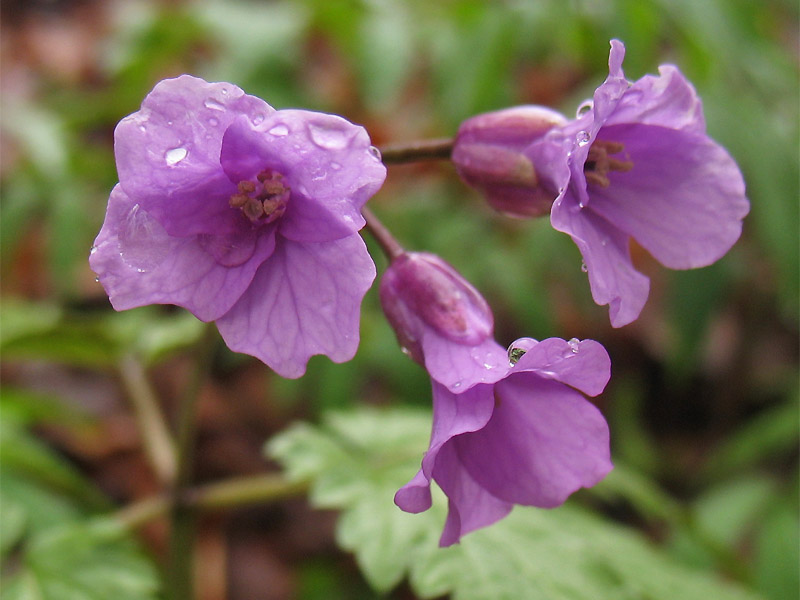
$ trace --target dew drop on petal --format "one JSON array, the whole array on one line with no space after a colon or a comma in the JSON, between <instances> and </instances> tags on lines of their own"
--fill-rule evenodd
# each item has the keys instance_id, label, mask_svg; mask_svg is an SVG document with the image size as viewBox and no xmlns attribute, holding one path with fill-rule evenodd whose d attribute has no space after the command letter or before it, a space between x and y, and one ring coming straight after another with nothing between
<instances>
[{"instance_id":1,"label":"dew drop on petal","mask_svg":"<svg viewBox=\"0 0 800 600\"><path fill-rule=\"evenodd\" d=\"M579 118L585 114L593 108L593 100L587 100L580 105L577 110L576 114L578 118Z\"/></svg>"},{"instance_id":2,"label":"dew drop on petal","mask_svg":"<svg viewBox=\"0 0 800 600\"><path fill-rule=\"evenodd\" d=\"M407 356L411 357L411 351L406 347L401 347L401 352Z\"/></svg>"},{"instance_id":3,"label":"dew drop on petal","mask_svg":"<svg viewBox=\"0 0 800 600\"><path fill-rule=\"evenodd\" d=\"M312 142L319 147L325 149L343 149L348 145L350 138L343 130L331 128L313 123L308 123L308 129Z\"/></svg>"},{"instance_id":4,"label":"dew drop on petal","mask_svg":"<svg viewBox=\"0 0 800 600\"><path fill-rule=\"evenodd\" d=\"M188 153L187 149L183 147L178 147L167 150L164 155L167 166L173 166L185 159Z\"/></svg>"},{"instance_id":5,"label":"dew drop on petal","mask_svg":"<svg viewBox=\"0 0 800 600\"><path fill-rule=\"evenodd\" d=\"M571 338L567 343L569 346L572 353L573 354L577 354L579 351L579 345L580 341L576 338Z\"/></svg>"},{"instance_id":6,"label":"dew drop on petal","mask_svg":"<svg viewBox=\"0 0 800 600\"><path fill-rule=\"evenodd\" d=\"M209 118L208 121L211 126L216 127L219 123L218 119L211 117L213 118Z\"/></svg>"},{"instance_id":7,"label":"dew drop on petal","mask_svg":"<svg viewBox=\"0 0 800 600\"><path fill-rule=\"evenodd\" d=\"M374 146L370 146L368 150L372 157L376 159L377 161L381 161L382 159L381 153L379 149L378 148Z\"/></svg>"},{"instance_id":8,"label":"dew drop on petal","mask_svg":"<svg viewBox=\"0 0 800 600\"><path fill-rule=\"evenodd\" d=\"M225 106L213 98L209 98L205 100L204 105L205 106L210 109L220 111L225 111Z\"/></svg>"},{"instance_id":9,"label":"dew drop on petal","mask_svg":"<svg viewBox=\"0 0 800 600\"><path fill-rule=\"evenodd\" d=\"M342 166L338 163L336 162L332 162L331 161L330 166L333 170L340 170Z\"/></svg>"},{"instance_id":10,"label":"dew drop on petal","mask_svg":"<svg viewBox=\"0 0 800 600\"><path fill-rule=\"evenodd\" d=\"M259 113L252 118L252 123L257 126L263 122L265 118L265 114Z\"/></svg>"},{"instance_id":11,"label":"dew drop on petal","mask_svg":"<svg viewBox=\"0 0 800 600\"><path fill-rule=\"evenodd\" d=\"M588 271L588 268L584 261L581 264L581 271L585 273L589 272Z\"/></svg>"},{"instance_id":12,"label":"dew drop on petal","mask_svg":"<svg viewBox=\"0 0 800 600\"><path fill-rule=\"evenodd\" d=\"M589 133L585 131L580 131L576 136L576 141L578 145L582 147L589 143L590 137Z\"/></svg>"},{"instance_id":13,"label":"dew drop on petal","mask_svg":"<svg viewBox=\"0 0 800 600\"><path fill-rule=\"evenodd\" d=\"M96 276L94 279L94 281L99 283L100 279L99 280L99 276Z\"/></svg>"},{"instance_id":14,"label":"dew drop on petal","mask_svg":"<svg viewBox=\"0 0 800 600\"><path fill-rule=\"evenodd\" d=\"M139 130L142 132L146 132L146 128L144 124L140 124L142 125L139 125Z\"/></svg>"},{"instance_id":15,"label":"dew drop on petal","mask_svg":"<svg viewBox=\"0 0 800 600\"><path fill-rule=\"evenodd\" d=\"M460 388L462 384L462 382L460 381L455 383L451 386L455 389Z\"/></svg>"},{"instance_id":16,"label":"dew drop on petal","mask_svg":"<svg viewBox=\"0 0 800 600\"><path fill-rule=\"evenodd\" d=\"M288 135L289 131L288 127L283 124L277 124L267 131L272 135L278 137L282 137Z\"/></svg>"},{"instance_id":17,"label":"dew drop on petal","mask_svg":"<svg viewBox=\"0 0 800 600\"><path fill-rule=\"evenodd\" d=\"M93 245L90 249L90 255L92 255L96 253L97 249L97 247Z\"/></svg>"}]
</instances>

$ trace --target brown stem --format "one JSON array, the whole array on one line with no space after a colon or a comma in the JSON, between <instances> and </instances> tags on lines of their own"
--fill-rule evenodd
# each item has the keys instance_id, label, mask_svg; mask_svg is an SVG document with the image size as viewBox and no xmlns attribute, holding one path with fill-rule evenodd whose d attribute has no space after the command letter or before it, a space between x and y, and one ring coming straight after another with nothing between
<instances>
[{"instance_id":1,"label":"brown stem","mask_svg":"<svg viewBox=\"0 0 800 600\"><path fill-rule=\"evenodd\" d=\"M438 139L423 140L405 143L395 143L384 146L380 148L382 160L385 164L399 164L416 162L430 160L444 160L449 159L452 151L454 139L450 138L436 138Z\"/></svg>"},{"instance_id":2,"label":"brown stem","mask_svg":"<svg viewBox=\"0 0 800 600\"><path fill-rule=\"evenodd\" d=\"M366 221L366 226L381 247L383 251L390 260L392 260L403 254L405 250L384 225L368 207L362 207L362 213Z\"/></svg>"}]
</instances>

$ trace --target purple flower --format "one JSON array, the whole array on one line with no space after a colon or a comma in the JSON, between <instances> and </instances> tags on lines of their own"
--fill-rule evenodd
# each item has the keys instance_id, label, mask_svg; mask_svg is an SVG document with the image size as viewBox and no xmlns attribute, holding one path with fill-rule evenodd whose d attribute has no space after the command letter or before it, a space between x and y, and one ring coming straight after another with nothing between
<instances>
[{"instance_id":1,"label":"purple flower","mask_svg":"<svg viewBox=\"0 0 800 600\"><path fill-rule=\"evenodd\" d=\"M360 302L375 277L375 268L357 231L365 224L359 209L380 187L387 173L365 130L337 116L298 110L277 110L229 83L212 83L185 75L160 82L144 100L141 110L123 119L115 130L115 151L120 183L112 190L105 221L90 255L90 263L117 311L159 302L180 305L204 321L215 321L229 348L258 357L284 377L299 377L311 355L324 353L337 363L351 359L357 349Z\"/></svg>"},{"instance_id":2,"label":"purple flower","mask_svg":"<svg viewBox=\"0 0 800 600\"><path fill-rule=\"evenodd\" d=\"M507 515L515 504L551 508L562 504L573 491L596 484L611 470L608 427L602 415L581 393L594 396L602 392L610 376L610 361L604 348L597 342L551 338L538 342L529 338L516 341L509 353L512 364L506 363L502 377L494 383L479 383L460 393L455 393L440 383L433 381L434 415L431 441L420 470L412 480L396 493L395 502L402 510L414 513L425 511L431 506L430 480L435 480L449 498L449 511L439 545L446 546L458 542L461 536L497 521Z\"/></svg>"},{"instance_id":3,"label":"purple flower","mask_svg":"<svg viewBox=\"0 0 800 600\"><path fill-rule=\"evenodd\" d=\"M394 258L381 279L379 290L383 310L396 333L401 347L417 362L425 367L433 379L453 391L462 391L479 382L493 382L502 376L508 363L506 353L493 339L493 318L490 308L479 292L450 265L434 254L415 252L404 252Z\"/></svg>"},{"instance_id":4,"label":"purple flower","mask_svg":"<svg viewBox=\"0 0 800 600\"><path fill-rule=\"evenodd\" d=\"M647 75L634 83L625 80L621 65L626 51L620 41L612 40L608 77L576 119L560 130L571 143L568 184L563 178L563 190L553 204L551 218L553 227L570 235L581 251L587 270L594 300L601 305L608 304L612 326L620 327L637 319L649 293L649 279L633 267L628 246L631 237L667 268L682 269L705 267L722 257L740 237L743 217L750 211L742 176L730 154L707 136L702 106L693 87L674 65L660 66L658 76Z\"/></svg>"}]
</instances>

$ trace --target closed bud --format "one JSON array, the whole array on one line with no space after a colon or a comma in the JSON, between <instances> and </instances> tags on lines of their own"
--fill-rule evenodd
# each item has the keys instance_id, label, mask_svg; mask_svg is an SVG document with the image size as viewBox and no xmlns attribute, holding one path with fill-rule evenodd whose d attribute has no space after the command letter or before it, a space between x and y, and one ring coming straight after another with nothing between
<instances>
[{"instance_id":1,"label":"closed bud","mask_svg":"<svg viewBox=\"0 0 800 600\"><path fill-rule=\"evenodd\" d=\"M478 345L493 335L493 319L490 308L479 292L450 265L437 256L427 253L407 252L395 258L382 277L379 289L380 300L384 311L398 338L399 343L414 360L424 365L422 349L422 338L430 333L467 346Z\"/></svg>"},{"instance_id":2,"label":"closed bud","mask_svg":"<svg viewBox=\"0 0 800 600\"><path fill-rule=\"evenodd\" d=\"M463 122L459 128L452 152L452 159L462 180L483 192L492 207L511 216L520 217L533 217L547 214L558 193L547 174L538 172L539 167L536 163L541 153L535 149L535 143L543 138L547 132L566 123L567 119L559 113L544 107L526 105L478 115Z\"/></svg>"}]
</instances>

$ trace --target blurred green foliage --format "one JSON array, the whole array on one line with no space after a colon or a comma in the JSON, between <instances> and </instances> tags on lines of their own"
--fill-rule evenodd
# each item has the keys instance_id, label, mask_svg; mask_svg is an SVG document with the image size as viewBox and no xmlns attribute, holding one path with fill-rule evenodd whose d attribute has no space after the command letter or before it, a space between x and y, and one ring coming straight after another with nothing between
<instances>
[{"instance_id":1,"label":"blurred green foliage","mask_svg":"<svg viewBox=\"0 0 800 600\"><path fill-rule=\"evenodd\" d=\"M668 272L636 252L636 260L654 281L650 300L639 322L620 331L609 328L606 309L593 305L578 253L568 238L551 230L546 221L514 222L489 212L475 193L461 185L449 165L391 167L387 184L371 204L405 246L439 253L476 284L492 304L502 344L522 335L596 338L609 347L614 363L613 381L603 399L620 468L588 501L652 532L659 530L663 548L688 565L723 571L776 600L797 590L798 306L799 302L798 211L798 8L795 2L734 0L508 0L496 3L477 0L314 0L261 2L211 0L179 3L136 2L96 3L105 16L82 76L65 74L23 57L14 65L35 85L4 85L0 118L4 151L0 193L0 274L3 284L0 326L0 349L6 362L52 361L91 371L111 369L129 351L153 365L192 345L202 329L189 314L153 307L114 315L85 260L115 182L112 129L160 79L187 71L213 80L229 80L277 107L299 107L338 113L367 127L377 144L453 134L461 120L476 113L518 103L549 104L569 114L605 77L609 38L626 42L625 72L632 80L669 61L680 66L703 97L709 132L734 155L745 176L752 208L740 243L718 264L698 271ZM424 372L400 354L372 289L364 303L361 347L355 360L342 366L316 357L302 380L268 379L270 401L298 408L315 420L323 409L363 403L428 406L430 392ZM4 396L25 400L4 405L4 421L26 404L41 413L50 411L48 400L7 384ZM27 518L4 502L3 549L20 539ZM45 523L73 514L72 504L51 497L37 505ZM328 568L309 565L303 577L349 590ZM232 372L251 359L226 354L220 362ZM690 520L702 535L686 535L686 519ZM386 265L376 248L369 246L380 270ZM58 485L76 486L69 475ZM310 582L305 597L317 597Z\"/></svg>"}]
</instances>

